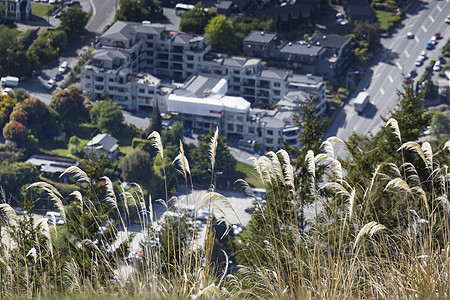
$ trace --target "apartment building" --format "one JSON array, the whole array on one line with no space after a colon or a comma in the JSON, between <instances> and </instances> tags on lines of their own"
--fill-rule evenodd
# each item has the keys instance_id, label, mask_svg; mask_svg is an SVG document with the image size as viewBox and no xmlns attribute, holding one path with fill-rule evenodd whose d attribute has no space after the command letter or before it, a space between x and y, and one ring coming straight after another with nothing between
<instances>
[{"instance_id":1,"label":"apartment building","mask_svg":"<svg viewBox=\"0 0 450 300\"><path fill-rule=\"evenodd\" d=\"M266 61L269 66L276 67L280 67L303 73L310 73L314 75L321 76L328 80L332 79L344 72L349 67L352 62L354 57L353 52L354 45L351 37L335 35L319 35L310 39L308 42L301 40L291 42L287 42L281 39L277 34L254 31L244 39L243 46L243 51L246 57L259 58Z\"/></svg>"},{"instance_id":2,"label":"apartment building","mask_svg":"<svg viewBox=\"0 0 450 300\"><path fill-rule=\"evenodd\" d=\"M192 128L207 131L211 127L219 127L221 134L226 136L231 141L250 141L250 143L258 142L265 151L279 149L284 141L292 146L299 146L297 137L300 129L293 122L295 111L290 109L278 109L274 110L252 109L249 102L241 97L228 96L228 82L221 76L206 74L202 74L191 77L183 87L175 89L167 98L167 112L173 114L175 119L181 121L186 128Z\"/></svg>"},{"instance_id":3,"label":"apartment building","mask_svg":"<svg viewBox=\"0 0 450 300\"><path fill-rule=\"evenodd\" d=\"M175 31L166 30L164 25L156 24L128 22L118 21L99 38L99 42L88 63L84 65L81 71L81 88L93 99L98 99L104 93L129 109L139 109L139 106L152 106L157 99L157 91L161 82L159 78L167 81L168 78L181 81L198 72L201 65L203 56L210 50L210 45L206 44L204 37Z\"/></svg>"}]
</instances>

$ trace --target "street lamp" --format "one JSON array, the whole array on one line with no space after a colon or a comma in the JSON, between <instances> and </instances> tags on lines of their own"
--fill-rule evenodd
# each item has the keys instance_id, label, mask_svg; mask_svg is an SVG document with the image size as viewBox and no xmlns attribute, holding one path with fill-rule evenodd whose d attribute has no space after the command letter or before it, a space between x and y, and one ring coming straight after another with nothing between
<instances>
[{"instance_id":1,"label":"street lamp","mask_svg":"<svg viewBox=\"0 0 450 300\"><path fill-rule=\"evenodd\" d=\"M213 177L213 184L212 191L214 191L216 187L216 179L217 175L223 175L223 172L221 171L216 171L218 172L214 172ZM210 172L213 170L209 169L207 170Z\"/></svg>"}]
</instances>

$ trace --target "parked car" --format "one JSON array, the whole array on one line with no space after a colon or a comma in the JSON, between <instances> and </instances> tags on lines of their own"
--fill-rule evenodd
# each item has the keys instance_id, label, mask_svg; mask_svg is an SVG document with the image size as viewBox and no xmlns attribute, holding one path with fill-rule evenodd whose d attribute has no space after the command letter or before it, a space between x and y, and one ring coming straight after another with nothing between
<instances>
[{"instance_id":1,"label":"parked car","mask_svg":"<svg viewBox=\"0 0 450 300\"><path fill-rule=\"evenodd\" d=\"M64 221L61 217L60 213L51 211L48 211L45 216L47 220L47 223L57 225L64 225L65 222Z\"/></svg>"},{"instance_id":2,"label":"parked car","mask_svg":"<svg viewBox=\"0 0 450 300\"><path fill-rule=\"evenodd\" d=\"M68 1L64 4L69 7L70 7L74 5L80 5L80 2L76 0L71 0L69 1Z\"/></svg>"},{"instance_id":3,"label":"parked car","mask_svg":"<svg viewBox=\"0 0 450 300\"><path fill-rule=\"evenodd\" d=\"M61 18L62 14L62 11L60 11L56 13L52 16L55 18Z\"/></svg>"},{"instance_id":4,"label":"parked car","mask_svg":"<svg viewBox=\"0 0 450 300\"><path fill-rule=\"evenodd\" d=\"M417 76L418 75L416 69L412 69L409 74L412 78Z\"/></svg>"},{"instance_id":5,"label":"parked car","mask_svg":"<svg viewBox=\"0 0 450 300\"><path fill-rule=\"evenodd\" d=\"M412 79L410 74L407 74L404 79L403 82L407 84L411 83L411 81Z\"/></svg>"},{"instance_id":6,"label":"parked car","mask_svg":"<svg viewBox=\"0 0 450 300\"><path fill-rule=\"evenodd\" d=\"M441 33L440 32L436 32L434 36L437 38L435 39L441 39Z\"/></svg>"},{"instance_id":7,"label":"parked car","mask_svg":"<svg viewBox=\"0 0 450 300\"><path fill-rule=\"evenodd\" d=\"M63 73L63 74L67 71L68 65L68 63L69 62L65 61L62 63L61 64L58 69L58 71Z\"/></svg>"},{"instance_id":8,"label":"parked car","mask_svg":"<svg viewBox=\"0 0 450 300\"><path fill-rule=\"evenodd\" d=\"M434 65L433 67L433 71L440 71L442 66L441 67L441 62L438 60L437 60Z\"/></svg>"},{"instance_id":9,"label":"parked car","mask_svg":"<svg viewBox=\"0 0 450 300\"><path fill-rule=\"evenodd\" d=\"M47 83L46 85L46 89L50 90L54 87L55 83L55 80L54 79L50 79Z\"/></svg>"},{"instance_id":10,"label":"parked car","mask_svg":"<svg viewBox=\"0 0 450 300\"><path fill-rule=\"evenodd\" d=\"M55 0L49 0L49 4L55 4L58 2Z\"/></svg>"},{"instance_id":11,"label":"parked car","mask_svg":"<svg viewBox=\"0 0 450 300\"><path fill-rule=\"evenodd\" d=\"M413 39L414 37L414 33L410 32L407 33L407 38L409 39Z\"/></svg>"},{"instance_id":12,"label":"parked car","mask_svg":"<svg viewBox=\"0 0 450 300\"><path fill-rule=\"evenodd\" d=\"M445 23L450 24L450 15L448 16L447 17L445 21Z\"/></svg>"},{"instance_id":13,"label":"parked car","mask_svg":"<svg viewBox=\"0 0 450 300\"><path fill-rule=\"evenodd\" d=\"M63 78L63 73L61 72L57 72L54 77L53 79L56 81L62 80Z\"/></svg>"},{"instance_id":14,"label":"parked car","mask_svg":"<svg viewBox=\"0 0 450 300\"><path fill-rule=\"evenodd\" d=\"M432 41L429 41L426 46L427 51L428 50L432 50L434 47L434 45Z\"/></svg>"}]
</instances>

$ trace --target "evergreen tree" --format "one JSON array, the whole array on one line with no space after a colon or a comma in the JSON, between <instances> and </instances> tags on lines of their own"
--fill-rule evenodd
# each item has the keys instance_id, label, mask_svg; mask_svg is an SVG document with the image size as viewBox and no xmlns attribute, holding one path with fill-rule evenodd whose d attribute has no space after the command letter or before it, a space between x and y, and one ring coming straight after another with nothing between
<instances>
[{"instance_id":1,"label":"evergreen tree","mask_svg":"<svg viewBox=\"0 0 450 300\"><path fill-rule=\"evenodd\" d=\"M162 119L157 101L155 101L155 104L152 110L151 123L148 131L148 135L152 133L154 131L156 131L161 134L162 128Z\"/></svg>"}]
</instances>

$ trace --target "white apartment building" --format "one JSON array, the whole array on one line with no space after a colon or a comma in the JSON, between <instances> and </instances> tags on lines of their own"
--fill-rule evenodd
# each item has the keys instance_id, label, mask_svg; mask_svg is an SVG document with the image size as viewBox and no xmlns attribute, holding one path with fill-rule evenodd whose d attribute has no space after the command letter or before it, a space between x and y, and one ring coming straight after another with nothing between
<instances>
[{"instance_id":1,"label":"white apartment building","mask_svg":"<svg viewBox=\"0 0 450 300\"><path fill-rule=\"evenodd\" d=\"M227 96L228 88L227 82L222 76L201 74L193 77L181 88L176 89L168 96L166 106L169 113L178 116L174 118L182 122L185 128L190 128L208 131L210 127L219 127L221 134L227 136L229 140L258 142L265 151L272 150L278 150L282 145L283 140L292 146L299 146L297 136L299 132L299 127L293 124L293 117L295 113L293 110L273 110L251 109L248 101L241 97Z\"/></svg>"},{"instance_id":2,"label":"white apartment building","mask_svg":"<svg viewBox=\"0 0 450 300\"><path fill-rule=\"evenodd\" d=\"M163 79L169 78L178 80L182 80L194 74L198 73L204 54L210 50L210 45L205 44L205 37L174 31L167 31L164 25L118 21L99 38L99 42L88 63L84 65L81 71L81 87L93 100L99 98L105 93L125 107L133 110L143 106L152 106L157 99L157 91L161 82L156 76Z\"/></svg>"}]
</instances>

